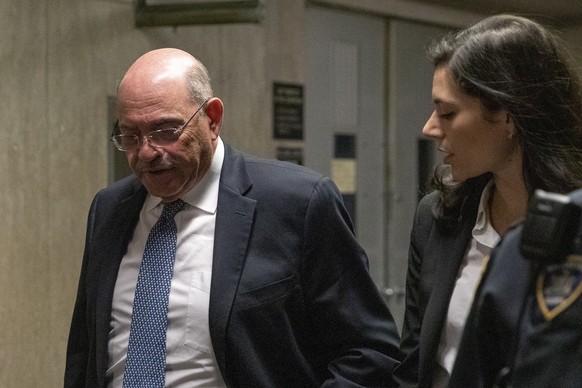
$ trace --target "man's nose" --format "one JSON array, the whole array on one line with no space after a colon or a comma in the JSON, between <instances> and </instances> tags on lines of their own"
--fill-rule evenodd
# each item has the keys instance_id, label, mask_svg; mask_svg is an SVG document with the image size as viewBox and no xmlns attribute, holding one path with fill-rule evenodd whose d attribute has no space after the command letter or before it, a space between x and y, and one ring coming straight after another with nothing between
<instances>
[{"instance_id":1,"label":"man's nose","mask_svg":"<svg viewBox=\"0 0 582 388\"><path fill-rule=\"evenodd\" d=\"M139 158L143 160L151 160L160 155L160 148L155 146L151 141L148 136L141 136L140 139L137 150Z\"/></svg>"}]
</instances>

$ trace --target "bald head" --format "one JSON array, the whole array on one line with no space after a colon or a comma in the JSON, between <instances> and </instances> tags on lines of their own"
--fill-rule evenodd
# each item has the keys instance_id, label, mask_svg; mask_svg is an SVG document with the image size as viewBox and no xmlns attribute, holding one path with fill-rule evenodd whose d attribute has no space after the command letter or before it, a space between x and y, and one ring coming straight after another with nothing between
<instances>
[{"instance_id":1,"label":"bald head","mask_svg":"<svg viewBox=\"0 0 582 388\"><path fill-rule=\"evenodd\" d=\"M185 87L189 97L194 104L199 104L213 96L210 80L207 70L201 62L185 51L173 48L163 48L148 52L136 60L126 72L118 88L118 99L136 98L131 94L138 94L143 95L161 88Z\"/></svg>"}]
</instances>

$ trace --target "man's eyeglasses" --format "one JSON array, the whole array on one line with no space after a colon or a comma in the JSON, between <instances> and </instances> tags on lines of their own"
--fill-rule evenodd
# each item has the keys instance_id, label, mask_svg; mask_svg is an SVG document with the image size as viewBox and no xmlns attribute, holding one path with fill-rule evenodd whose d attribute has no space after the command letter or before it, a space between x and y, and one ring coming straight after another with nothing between
<instances>
[{"instance_id":1,"label":"man's eyeglasses","mask_svg":"<svg viewBox=\"0 0 582 388\"><path fill-rule=\"evenodd\" d=\"M162 147L170 145L178 140L181 134L194 117L204 106L208 101L208 99L203 102L187 121L180 128L166 128L152 131L143 136L132 134L114 134L119 131L118 122L116 122L111 139L116 148L121 151L133 151L138 149L142 140L142 138L148 141L153 147Z\"/></svg>"}]
</instances>

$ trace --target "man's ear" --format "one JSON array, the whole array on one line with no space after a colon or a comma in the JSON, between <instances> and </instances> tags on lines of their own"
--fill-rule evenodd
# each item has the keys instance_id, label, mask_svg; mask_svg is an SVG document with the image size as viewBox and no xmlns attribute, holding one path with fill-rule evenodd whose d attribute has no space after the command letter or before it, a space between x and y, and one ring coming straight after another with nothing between
<instances>
[{"instance_id":1,"label":"man's ear","mask_svg":"<svg viewBox=\"0 0 582 388\"><path fill-rule=\"evenodd\" d=\"M222 102L218 97L214 97L209 100L206 103L205 113L209 120L209 126L216 136L218 137L220 131L223 115L223 111L224 107Z\"/></svg>"}]
</instances>

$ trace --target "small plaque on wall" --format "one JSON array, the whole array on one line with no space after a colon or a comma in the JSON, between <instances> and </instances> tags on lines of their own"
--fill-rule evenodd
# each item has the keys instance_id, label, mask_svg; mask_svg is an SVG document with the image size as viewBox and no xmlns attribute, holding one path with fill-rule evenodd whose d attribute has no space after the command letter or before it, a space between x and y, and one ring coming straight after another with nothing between
<instances>
[{"instance_id":1,"label":"small plaque on wall","mask_svg":"<svg viewBox=\"0 0 582 388\"><path fill-rule=\"evenodd\" d=\"M303 86L298 84L280 83L273 83L273 113L274 139L303 139L303 107L304 103Z\"/></svg>"},{"instance_id":2,"label":"small plaque on wall","mask_svg":"<svg viewBox=\"0 0 582 388\"><path fill-rule=\"evenodd\" d=\"M298 147L279 147L277 150L277 159L279 160L286 161L300 165L303 165L303 149Z\"/></svg>"}]
</instances>

